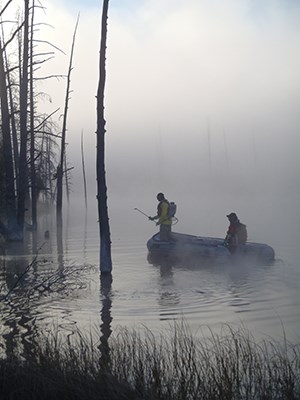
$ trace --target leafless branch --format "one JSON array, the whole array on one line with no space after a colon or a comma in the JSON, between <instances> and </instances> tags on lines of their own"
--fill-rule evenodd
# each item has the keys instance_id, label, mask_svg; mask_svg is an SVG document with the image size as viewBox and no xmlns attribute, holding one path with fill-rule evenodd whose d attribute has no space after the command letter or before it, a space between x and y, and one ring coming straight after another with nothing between
<instances>
[{"instance_id":1,"label":"leafless branch","mask_svg":"<svg viewBox=\"0 0 300 400\"><path fill-rule=\"evenodd\" d=\"M57 109L50 114L44 119L43 120L40 124L36 126L35 131L39 129L40 127L44 125L46 121L50 119L59 109L58 107Z\"/></svg>"},{"instance_id":2,"label":"leafless branch","mask_svg":"<svg viewBox=\"0 0 300 400\"><path fill-rule=\"evenodd\" d=\"M6 9L13 0L9 0L7 3L0 12L0 17L1 17L3 13L4 13Z\"/></svg>"},{"instance_id":3,"label":"leafless branch","mask_svg":"<svg viewBox=\"0 0 300 400\"><path fill-rule=\"evenodd\" d=\"M5 42L3 46L3 51L5 50L9 43L13 41L15 37L18 33L23 27L24 23L23 23L15 30L10 39L7 39L9 40Z\"/></svg>"},{"instance_id":4,"label":"leafless branch","mask_svg":"<svg viewBox=\"0 0 300 400\"><path fill-rule=\"evenodd\" d=\"M67 76L63 75L48 75L50 76L40 77L39 78L37 77L33 79L38 80L43 80L55 78L59 79L60 78L64 78Z\"/></svg>"},{"instance_id":5,"label":"leafless branch","mask_svg":"<svg viewBox=\"0 0 300 400\"><path fill-rule=\"evenodd\" d=\"M56 46L51 43L51 42L44 40L35 40L36 42L43 43L47 44L52 47L64 54L65 54L65 52Z\"/></svg>"},{"instance_id":6,"label":"leafless branch","mask_svg":"<svg viewBox=\"0 0 300 400\"><path fill-rule=\"evenodd\" d=\"M31 263L27 265L27 266L23 272L18 278L15 282L14 284L7 293L7 294L3 296L0 300L5 301L8 299L9 295L13 292L20 282L28 272L32 266L34 266L37 260L38 254L39 253L37 253ZM44 244L38 249L41 250Z\"/></svg>"}]
</instances>

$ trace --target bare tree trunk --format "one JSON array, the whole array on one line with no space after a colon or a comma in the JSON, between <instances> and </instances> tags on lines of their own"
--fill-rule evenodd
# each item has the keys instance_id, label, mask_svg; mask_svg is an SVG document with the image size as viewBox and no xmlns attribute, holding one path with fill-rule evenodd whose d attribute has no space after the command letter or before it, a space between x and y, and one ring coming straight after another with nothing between
<instances>
[{"instance_id":1,"label":"bare tree trunk","mask_svg":"<svg viewBox=\"0 0 300 400\"><path fill-rule=\"evenodd\" d=\"M48 138L46 144L46 148L47 148L46 152L47 156L47 172L49 185L50 201L51 207L53 204L55 199L55 195L53 185L52 173L51 166L51 140L52 139Z\"/></svg>"},{"instance_id":2,"label":"bare tree trunk","mask_svg":"<svg viewBox=\"0 0 300 400\"><path fill-rule=\"evenodd\" d=\"M63 181L64 167L65 153L66 141L67 119L70 91L71 75L74 50L77 27L78 27L79 18L78 16L73 36L72 46L71 50L69 66L67 78L67 84L65 101L63 121L62 134L61 145L60 160L59 164L57 168L57 193L56 210L57 224L62 226L62 215L63 193Z\"/></svg>"},{"instance_id":3,"label":"bare tree trunk","mask_svg":"<svg viewBox=\"0 0 300 400\"><path fill-rule=\"evenodd\" d=\"M32 4L31 15L30 54L30 78L29 82L30 88L30 171L31 193L31 205L32 223L32 227L35 231L37 227L37 194L36 179L35 156L35 143L34 120L34 99L33 76L33 43L34 21L34 0L33 0Z\"/></svg>"},{"instance_id":4,"label":"bare tree trunk","mask_svg":"<svg viewBox=\"0 0 300 400\"><path fill-rule=\"evenodd\" d=\"M28 182L27 149L27 139L28 135L27 126L27 112L28 90L28 67L29 35L29 0L24 0L24 19L23 54L22 64L20 59L20 66L22 65L22 68L20 84L20 151L19 160L18 203L17 218L19 227L22 233L23 232L25 215L25 204L28 187Z\"/></svg>"},{"instance_id":5,"label":"bare tree trunk","mask_svg":"<svg viewBox=\"0 0 300 400\"><path fill-rule=\"evenodd\" d=\"M110 0L103 0L102 20L99 70L100 74L97 96L97 164L97 190L98 212L99 222L100 244L100 273L111 273L112 267L110 230L107 203L107 190L105 172L105 134L104 103L105 73L106 74L105 66L106 50L107 24L108 4Z\"/></svg>"},{"instance_id":6,"label":"bare tree trunk","mask_svg":"<svg viewBox=\"0 0 300 400\"><path fill-rule=\"evenodd\" d=\"M64 164L64 172L65 178L66 192L67 202L69 206L70 200L70 187L69 176L67 164L67 158L65 153Z\"/></svg>"},{"instance_id":7,"label":"bare tree trunk","mask_svg":"<svg viewBox=\"0 0 300 400\"><path fill-rule=\"evenodd\" d=\"M18 235L17 229L16 212L16 203L14 179L14 173L12 149L11 139L10 124L9 108L8 106L7 89L5 73L3 52L1 40L0 41L0 88L1 110L1 124L3 139L4 168L5 170L5 188L6 206L8 229L10 233L14 233L14 235ZM8 238L13 239L13 236Z\"/></svg>"},{"instance_id":8,"label":"bare tree trunk","mask_svg":"<svg viewBox=\"0 0 300 400\"><path fill-rule=\"evenodd\" d=\"M83 131L82 129L81 136L81 153L82 165L83 177L84 189L85 205L86 211L87 209L87 189L86 180L85 165L84 156L83 139Z\"/></svg>"},{"instance_id":9,"label":"bare tree trunk","mask_svg":"<svg viewBox=\"0 0 300 400\"><path fill-rule=\"evenodd\" d=\"M13 149L14 169L15 179L18 175L19 155L17 135L17 132L15 116L15 112L13 99L12 84L10 76L9 65L8 59L6 50L3 53L3 57L5 65L6 73L7 85L8 97L10 105L10 122L12 141ZM2 36L4 39L4 31L2 26ZM17 181L16 179L16 183L17 185Z\"/></svg>"}]
</instances>

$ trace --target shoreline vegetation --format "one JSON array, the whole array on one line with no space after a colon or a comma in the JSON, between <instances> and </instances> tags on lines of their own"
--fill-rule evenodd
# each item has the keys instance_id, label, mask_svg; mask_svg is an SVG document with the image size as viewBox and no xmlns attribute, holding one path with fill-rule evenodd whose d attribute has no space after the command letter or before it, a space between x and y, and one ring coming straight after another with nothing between
<instances>
[{"instance_id":1,"label":"shoreline vegetation","mask_svg":"<svg viewBox=\"0 0 300 400\"><path fill-rule=\"evenodd\" d=\"M243 399L250 400L293 400L300 399L300 344L290 344L285 338L282 343L270 339L257 342L248 331L242 327L236 329L225 325L219 335L210 331L210 336L200 339L192 335L187 326L183 323L173 325L172 332L162 333L157 336L144 327L139 330L129 330L122 327L107 340L97 332L98 342L96 342L94 333L86 336L78 332L64 340L58 332L36 337L29 348L21 354L10 354L0 360L0 389L2 399L48 399L62 399L83 400L87 399L128 400L143 399L148 400L221 400Z\"/></svg>"}]
</instances>

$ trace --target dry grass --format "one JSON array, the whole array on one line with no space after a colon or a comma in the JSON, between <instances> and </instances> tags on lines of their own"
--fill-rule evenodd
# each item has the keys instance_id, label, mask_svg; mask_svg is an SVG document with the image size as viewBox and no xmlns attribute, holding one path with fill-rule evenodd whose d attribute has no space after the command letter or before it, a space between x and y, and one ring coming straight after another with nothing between
<instances>
[{"instance_id":1,"label":"dry grass","mask_svg":"<svg viewBox=\"0 0 300 400\"><path fill-rule=\"evenodd\" d=\"M228 326L224 328L221 334L217 335L212 332L210 337L201 341L191 335L186 326L183 325L174 329L173 338L169 341L162 334L158 340L149 331L142 337L134 332L122 331L115 339L112 346L112 371L120 380L130 376L130 385L145 399L215 399L229 400L236 399L258 400L263 399L300 399L300 346L289 344L285 341L282 345L273 341L264 341L257 343L245 329L234 330Z\"/></svg>"},{"instance_id":2,"label":"dry grass","mask_svg":"<svg viewBox=\"0 0 300 400\"><path fill-rule=\"evenodd\" d=\"M4 399L82 399L107 399L196 400L227 400L241 399L252 400L287 400L300 399L300 346L287 343L278 343L272 340L256 342L247 330L224 327L220 334L211 333L210 337L202 340L192 336L185 324L174 325L172 337L164 333L158 337L146 328L142 331L121 329L109 340L109 349L105 339L95 343L92 335L85 337L79 333L63 343L56 334L42 339L32 355L23 360L16 358L0 361L0 390Z\"/></svg>"}]
</instances>

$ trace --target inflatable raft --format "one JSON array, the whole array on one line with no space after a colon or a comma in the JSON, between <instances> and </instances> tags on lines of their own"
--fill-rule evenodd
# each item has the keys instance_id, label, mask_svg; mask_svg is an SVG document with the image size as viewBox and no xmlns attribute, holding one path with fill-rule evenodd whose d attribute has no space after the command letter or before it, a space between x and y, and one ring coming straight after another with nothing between
<instances>
[{"instance_id":1,"label":"inflatable raft","mask_svg":"<svg viewBox=\"0 0 300 400\"><path fill-rule=\"evenodd\" d=\"M207 237L178 233L171 233L172 240L168 242L160 240L159 233L156 234L149 239L147 243L147 247L150 255L155 256L169 256L183 259L186 258L194 258L231 260L234 257L243 257L252 258L259 261L265 262L269 262L273 261L275 257L275 253L272 247L266 244L250 242L239 246L236 252L233 255L224 244L224 239L219 238Z\"/></svg>"}]
</instances>

